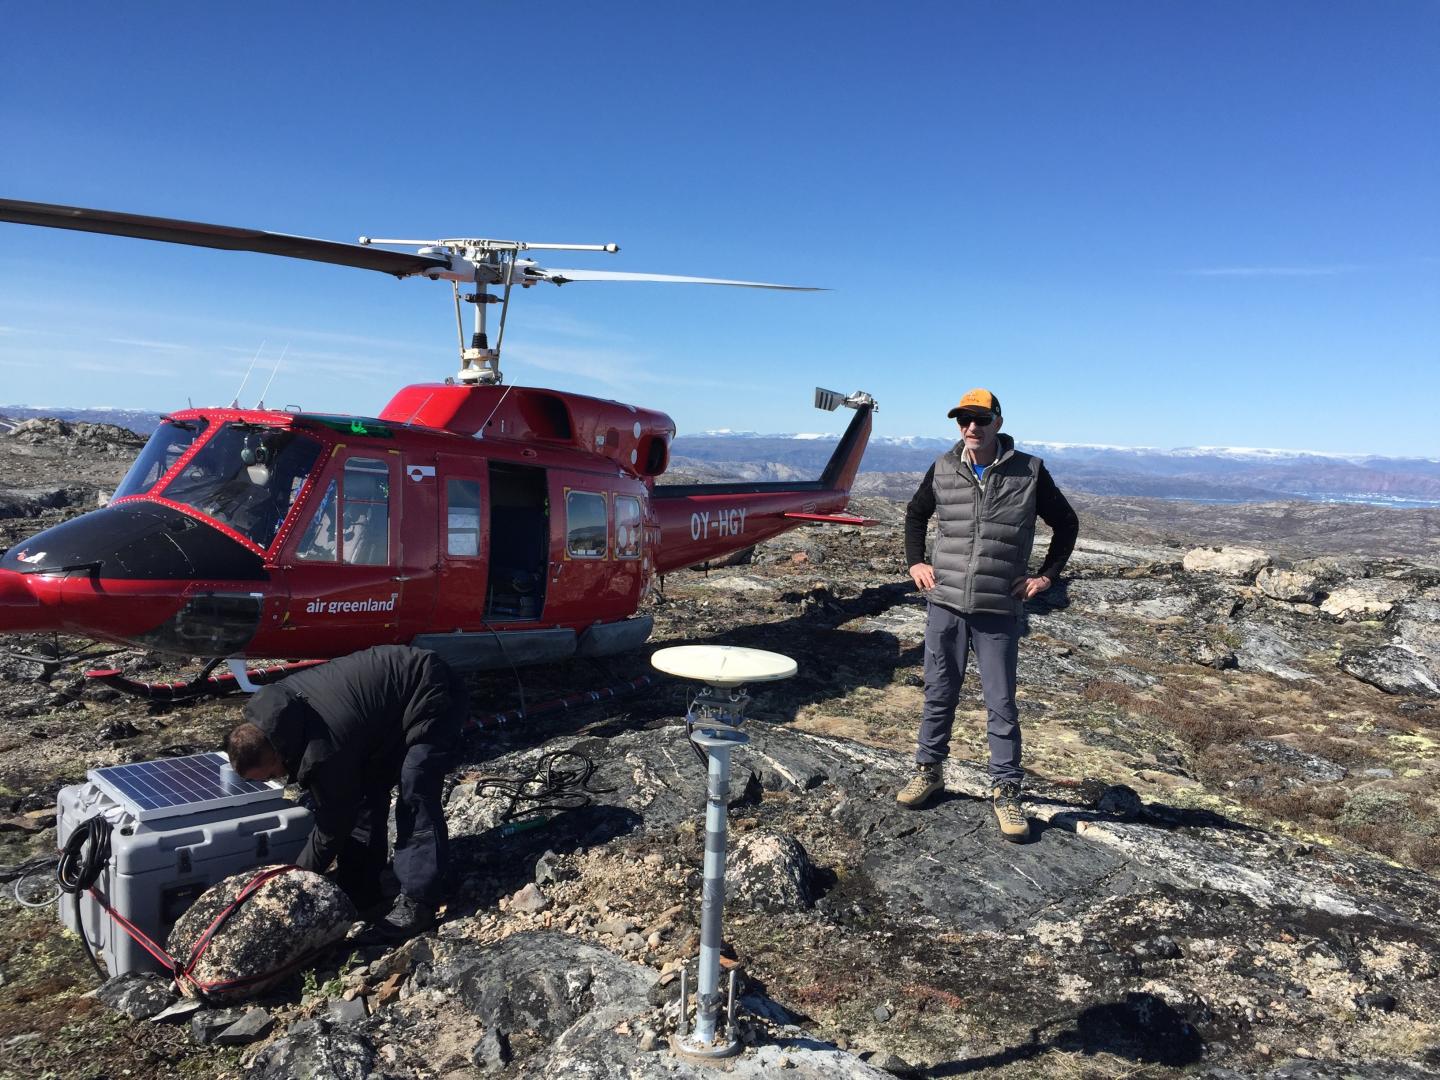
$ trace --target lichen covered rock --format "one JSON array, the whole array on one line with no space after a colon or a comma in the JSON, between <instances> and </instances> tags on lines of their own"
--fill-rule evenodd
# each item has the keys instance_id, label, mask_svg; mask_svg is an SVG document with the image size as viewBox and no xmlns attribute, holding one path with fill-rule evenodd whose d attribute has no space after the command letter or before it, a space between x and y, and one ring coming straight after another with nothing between
<instances>
[{"instance_id":1,"label":"lichen covered rock","mask_svg":"<svg viewBox=\"0 0 1440 1080\"><path fill-rule=\"evenodd\" d=\"M814 901L810 885L813 869L804 847L793 836L767 831L745 833L734 841L728 854L725 877L727 896L740 904L776 912L805 910L813 907Z\"/></svg>"},{"instance_id":2,"label":"lichen covered rock","mask_svg":"<svg viewBox=\"0 0 1440 1080\"><path fill-rule=\"evenodd\" d=\"M1184 555L1182 563L1185 570L1192 573L1207 573L1236 578L1253 578L1261 568L1269 565L1271 558L1264 550L1234 546L1200 547L1192 549Z\"/></svg>"},{"instance_id":3,"label":"lichen covered rock","mask_svg":"<svg viewBox=\"0 0 1440 1080\"><path fill-rule=\"evenodd\" d=\"M358 915L344 891L320 874L294 869L271 878L250 894L214 933L190 976L212 995L240 999L258 993L294 972L300 962L343 938ZM176 923L167 941L170 954L184 960L189 958L197 940L224 909L263 868L255 868L225 879L208 889ZM188 980L182 980L182 991L194 997L198 988Z\"/></svg>"},{"instance_id":4,"label":"lichen covered rock","mask_svg":"<svg viewBox=\"0 0 1440 1080\"><path fill-rule=\"evenodd\" d=\"M1376 647L1345 651L1338 659L1339 668L1354 677L1390 694L1436 697L1440 695L1440 678L1423 657L1401 645L1389 644Z\"/></svg>"},{"instance_id":5,"label":"lichen covered rock","mask_svg":"<svg viewBox=\"0 0 1440 1080\"><path fill-rule=\"evenodd\" d=\"M1255 583L1262 593L1273 599L1293 603L1312 603L1322 585L1318 574L1302 570L1288 570L1268 566L1261 569L1256 577Z\"/></svg>"},{"instance_id":6,"label":"lichen covered rock","mask_svg":"<svg viewBox=\"0 0 1440 1080\"><path fill-rule=\"evenodd\" d=\"M294 1024L284 1038L276 1040L258 1054L246 1074L254 1080L377 1080L387 1074L375 1071L376 1055L374 1046L367 1037L354 1031L334 1030L323 1020L309 1019Z\"/></svg>"},{"instance_id":7,"label":"lichen covered rock","mask_svg":"<svg viewBox=\"0 0 1440 1080\"><path fill-rule=\"evenodd\" d=\"M1396 603L1405 597L1409 591L1403 583L1382 579L1366 579L1332 589L1320 605L1321 610L1339 619L1379 619L1389 614Z\"/></svg>"}]
</instances>

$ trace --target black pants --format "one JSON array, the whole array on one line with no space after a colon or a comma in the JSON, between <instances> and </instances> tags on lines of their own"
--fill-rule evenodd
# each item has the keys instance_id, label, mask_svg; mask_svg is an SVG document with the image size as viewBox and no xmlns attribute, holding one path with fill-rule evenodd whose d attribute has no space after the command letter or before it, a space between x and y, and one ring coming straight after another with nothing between
<instances>
[{"instance_id":1,"label":"black pants","mask_svg":"<svg viewBox=\"0 0 1440 1080\"><path fill-rule=\"evenodd\" d=\"M437 904L442 897L444 876L448 863L448 836L441 798L443 780L450 767L451 751L423 742L407 748L397 780L388 778L367 787L355 824L338 857L337 876L340 883L362 906L379 899L379 880L387 861L389 808L392 790L396 789L394 871L404 894L425 903Z\"/></svg>"},{"instance_id":2,"label":"black pants","mask_svg":"<svg viewBox=\"0 0 1440 1080\"><path fill-rule=\"evenodd\" d=\"M448 864L448 835L442 803L442 783L451 766L468 714L468 700L463 681L451 673L448 716L432 728L432 740L408 746L396 772L393 768L378 772L365 789L355 824L337 858L337 880L362 908L379 899L379 881L387 860L388 822L391 794L398 788L395 803L396 836L393 867L403 893L426 904L438 904L442 897L444 877Z\"/></svg>"}]
</instances>

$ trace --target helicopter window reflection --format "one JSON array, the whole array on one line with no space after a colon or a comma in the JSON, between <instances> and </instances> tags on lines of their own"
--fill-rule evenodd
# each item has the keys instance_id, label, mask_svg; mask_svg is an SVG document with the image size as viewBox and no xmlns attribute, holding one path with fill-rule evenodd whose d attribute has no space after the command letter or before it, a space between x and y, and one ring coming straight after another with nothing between
<instances>
[{"instance_id":1,"label":"helicopter window reflection","mask_svg":"<svg viewBox=\"0 0 1440 1080\"><path fill-rule=\"evenodd\" d=\"M447 554L454 556L477 556L479 552L480 508L480 485L478 480L446 479L447 518Z\"/></svg>"},{"instance_id":2,"label":"helicopter window reflection","mask_svg":"<svg viewBox=\"0 0 1440 1080\"><path fill-rule=\"evenodd\" d=\"M208 421L202 419L185 421L167 420L155 431L113 495L114 499L145 494L161 479L206 429Z\"/></svg>"},{"instance_id":3,"label":"helicopter window reflection","mask_svg":"<svg viewBox=\"0 0 1440 1080\"><path fill-rule=\"evenodd\" d=\"M289 430L241 422L227 423L204 444L181 472L163 488L164 498L192 507L216 521L230 526L260 547L268 547L319 456L322 446L311 438Z\"/></svg>"},{"instance_id":4,"label":"helicopter window reflection","mask_svg":"<svg viewBox=\"0 0 1440 1080\"><path fill-rule=\"evenodd\" d=\"M344 563L364 565L385 565L389 563L389 465L381 459L352 458L345 463L343 482L341 556Z\"/></svg>"},{"instance_id":5,"label":"helicopter window reflection","mask_svg":"<svg viewBox=\"0 0 1440 1080\"><path fill-rule=\"evenodd\" d=\"M336 483L332 480L328 486L316 512L300 541L297 550L297 558L306 560L334 561L338 558L336 520Z\"/></svg>"},{"instance_id":6,"label":"helicopter window reflection","mask_svg":"<svg viewBox=\"0 0 1440 1080\"><path fill-rule=\"evenodd\" d=\"M642 517L639 499L629 496L616 495L615 500L615 541L617 558L639 558L641 553L641 537Z\"/></svg>"},{"instance_id":7,"label":"helicopter window reflection","mask_svg":"<svg viewBox=\"0 0 1440 1080\"><path fill-rule=\"evenodd\" d=\"M606 500L603 494L569 490L566 495L567 531L567 551L572 557L587 558L604 558L607 548L607 525Z\"/></svg>"}]
</instances>

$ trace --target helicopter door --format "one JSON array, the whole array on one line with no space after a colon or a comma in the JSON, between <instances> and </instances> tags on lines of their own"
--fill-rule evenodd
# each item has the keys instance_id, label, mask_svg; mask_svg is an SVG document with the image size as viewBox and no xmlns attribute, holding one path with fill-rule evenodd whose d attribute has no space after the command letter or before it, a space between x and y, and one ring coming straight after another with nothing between
<instances>
[{"instance_id":1,"label":"helicopter door","mask_svg":"<svg viewBox=\"0 0 1440 1080\"><path fill-rule=\"evenodd\" d=\"M396 498L398 458L394 453L365 449L339 452L313 495L313 512L284 561L287 570L293 571L290 613L285 629L295 633L294 655L330 655L401 640L399 623L405 576L400 571L399 506Z\"/></svg>"},{"instance_id":2,"label":"helicopter door","mask_svg":"<svg viewBox=\"0 0 1440 1080\"><path fill-rule=\"evenodd\" d=\"M548 480L545 468L493 462L489 465L490 514L489 579L485 610L488 624L539 621L545 608L550 547Z\"/></svg>"},{"instance_id":3,"label":"helicopter door","mask_svg":"<svg viewBox=\"0 0 1440 1080\"><path fill-rule=\"evenodd\" d=\"M436 602L431 626L435 632L479 630L482 626L486 600L486 561L489 538L484 527L483 509L489 501L486 485L485 462L470 456L440 455L438 459L437 496L439 500L436 516L439 526L436 567Z\"/></svg>"},{"instance_id":4,"label":"helicopter door","mask_svg":"<svg viewBox=\"0 0 1440 1080\"><path fill-rule=\"evenodd\" d=\"M570 473L556 477L555 482L561 517L559 540L562 546L551 569L550 599L553 606L560 607L577 618L606 620L626 616L634 610L629 587L623 576L617 577L617 561L611 526L611 494L606 479L590 473Z\"/></svg>"}]
</instances>

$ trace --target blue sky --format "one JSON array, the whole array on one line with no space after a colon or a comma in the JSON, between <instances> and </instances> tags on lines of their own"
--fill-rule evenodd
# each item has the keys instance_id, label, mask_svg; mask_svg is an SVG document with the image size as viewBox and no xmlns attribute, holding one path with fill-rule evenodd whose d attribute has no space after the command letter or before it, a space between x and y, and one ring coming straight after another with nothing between
<instances>
[{"instance_id":1,"label":"blue sky","mask_svg":"<svg viewBox=\"0 0 1440 1080\"><path fill-rule=\"evenodd\" d=\"M0 195L326 237L468 235L621 244L620 256L557 256L550 263L828 285L830 293L790 294L658 285L540 286L518 297L506 335L506 377L668 410L682 430L837 431L844 419L810 409L813 385L874 393L881 434L949 435L945 411L971 385L1000 394L1011 432L1034 439L1115 444L1263 446L1440 455L1440 5L1433 2L1207 2L836 4L379 5L0 4ZM257 350L263 375L285 353L268 402L374 414L399 384L443 378L457 366L448 286L303 262L0 224L0 402L157 408L229 401Z\"/></svg>"}]
</instances>

